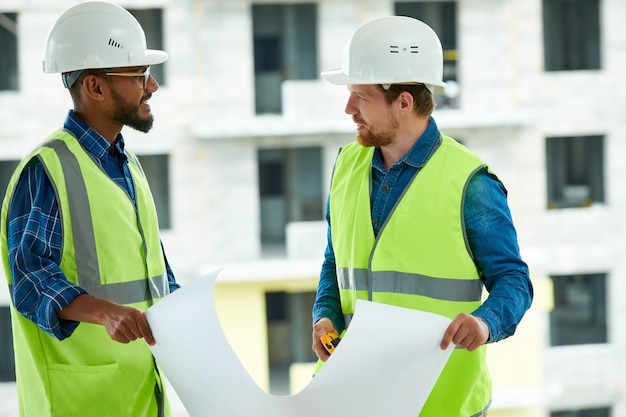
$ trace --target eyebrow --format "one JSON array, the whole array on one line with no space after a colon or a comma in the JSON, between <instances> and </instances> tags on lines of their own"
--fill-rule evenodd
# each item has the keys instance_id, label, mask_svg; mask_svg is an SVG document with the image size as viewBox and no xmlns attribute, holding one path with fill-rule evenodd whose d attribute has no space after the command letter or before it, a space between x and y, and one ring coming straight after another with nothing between
<instances>
[{"instance_id":1,"label":"eyebrow","mask_svg":"<svg viewBox=\"0 0 626 417\"><path fill-rule=\"evenodd\" d=\"M362 97L370 97L371 95L372 94L367 91L362 90L364 89L359 89L358 87L356 88L348 88L349 93L358 95Z\"/></svg>"}]
</instances>

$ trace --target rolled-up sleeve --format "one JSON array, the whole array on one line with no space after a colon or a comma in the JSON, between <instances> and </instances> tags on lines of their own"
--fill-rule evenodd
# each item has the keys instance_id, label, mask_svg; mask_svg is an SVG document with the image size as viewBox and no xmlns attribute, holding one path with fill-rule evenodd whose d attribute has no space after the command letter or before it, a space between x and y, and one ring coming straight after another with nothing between
<instances>
[{"instance_id":1,"label":"rolled-up sleeve","mask_svg":"<svg viewBox=\"0 0 626 417\"><path fill-rule=\"evenodd\" d=\"M58 266L60 262L62 241L60 220L58 207L53 189L41 165L36 164L26 167L17 183L8 213L8 237L9 263L12 280L12 296L14 306L22 315L36 324L44 331L60 340L68 338L80 323L57 318L57 313L86 291L68 280Z\"/></svg>"},{"instance_id":2,"label":"rolled-up sleeve","mask_svg":"<svg viewBox=\"0 0 626 417\"><path fill-rule=\"evenodd\" d=\"M464 214L466 233L470 248L473 254L475 263L481 272L481 278L489 294L486 300L473 314L483 319L491 330L488 342L496 342L513 335L520 321L532 303L533 295L533 287L530 279L528 266L521 258L517 237L507 200L507 193L502 183L484 168L470 180L465 197Z\"/></svg>"},{"instance_id":3,"label":"rolled-up sleeve","mask_svg":"<svg viewBox=\"0 0 626 417\"><path fill-rule=\"evenodd\" d=\"M342 332L345 328L341 307L336 271L335 257L332 243L329 210L329 204L327 201L326 212L326 219L328 223L327 240L327 245L324 256L315 302L313 308L313 324L322 318L327 318L331 320L335 328L338 332Z\"/></svg>"}]
</instances>

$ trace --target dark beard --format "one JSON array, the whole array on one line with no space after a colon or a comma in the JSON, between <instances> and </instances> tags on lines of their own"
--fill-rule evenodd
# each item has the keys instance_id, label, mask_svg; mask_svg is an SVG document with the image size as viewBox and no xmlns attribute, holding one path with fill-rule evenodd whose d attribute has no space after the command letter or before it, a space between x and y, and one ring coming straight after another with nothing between
<instances>
[{"instance_id":1,"label":"dark beard","mask_svg":"<svg viewBox=\"0 0 626 417\"><path fill-rule=\"evenodd\" d=\"M116 105L116 110L113 116L113 120L117 123L128 126L136 130L146 133L151 129L154 120L151 113L146 119L142 119L139 115L139 104L135 105L124 100L113 88L111 91L111 95Z\"/></svg>"}]
</instances>

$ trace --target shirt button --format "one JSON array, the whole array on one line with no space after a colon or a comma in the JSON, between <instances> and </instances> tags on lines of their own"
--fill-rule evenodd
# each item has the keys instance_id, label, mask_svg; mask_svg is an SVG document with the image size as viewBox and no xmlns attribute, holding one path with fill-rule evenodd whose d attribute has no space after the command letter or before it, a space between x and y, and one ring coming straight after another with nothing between
<instances>
[{"instance_id":1,"label":"shirt button","mask_svg":"<svg viewBox=\"0 0 626 417\"><path fill-rule=\"evenodd\" d=\"M382 191L385 192L389 192L389 186L385 185L382 186Z\"/></svg>"},{"instance_id":2,"label":"shirt button","mask_svg":"<svg viewBox=\"0 0 626 417\"><path fill-rule=\"evenodd\" d=\"M378 222L378 221L377 219L373 219L372 222L373 226L377 226Z\"/></svg>"}]
</instances>

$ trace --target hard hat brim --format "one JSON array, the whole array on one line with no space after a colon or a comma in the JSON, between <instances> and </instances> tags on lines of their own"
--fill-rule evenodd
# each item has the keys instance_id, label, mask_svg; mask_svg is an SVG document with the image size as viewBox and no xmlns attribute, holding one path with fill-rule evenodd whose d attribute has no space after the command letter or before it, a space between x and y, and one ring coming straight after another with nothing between
<instances>
[{"instance_id":1,"label":"hard hat brim","mask_svg":"<svg viewBox=\"0 0 626 417\"><path fill-rule=\"evenodd\" d=\"M352 84L350 81L348 76L344 73L343 73L341 69L337 69L331 70L321 72L321 76L327 81L333 84L340 85L345 85Z\"/></svg>"},{"instance_id":2,"label":"hard hat brim","mask_svg":"<svg viewBox=\"0 0 626 417\"><path fill-rule=\"evenodd\" d=\"M43 71L46 73L65 73L69 72L89 69L110 68L117 68L141 66L147 66L160 64L164 62L168 59L168 55L165 51L157 50L146 50L145 55L141 58L130 60L122 60L115 62L115 61L105 64L99 62L87 63L83 63L83 65L77 65L69 67L60 67L52 65L47 62L43 61Z\"/></svg>"},{"instance_id":3,"label":"hard hat brim","mask_svg":"<svg viewBox=\"0 0 626 417\"><path fill-rule=\"evenodd\" d=\"M136 65L138 66L147 65L153 65L160 64L164 62L168 59L168 55L165 51L157 50L152 50L148 49L146 52L145 57L139 61Z\"/></svg>"},{"instance_id":4,"label":"hard hat brim","mask_svg":"<svg viewBox=\"0 0 626 417\"><path fill-rule=\"evenodd\" d=\"M355 85L400 84L422 83L426 85L430 85L442 87L446 86L446 82L423 82L404 80L395 80L391 82L388 80L372 80L374 79L366 80L358 79L347 75L340 69L335 69L321 72L321 76L327 81L333 84L340 85Z\"/></svg>"}]
</instances>

